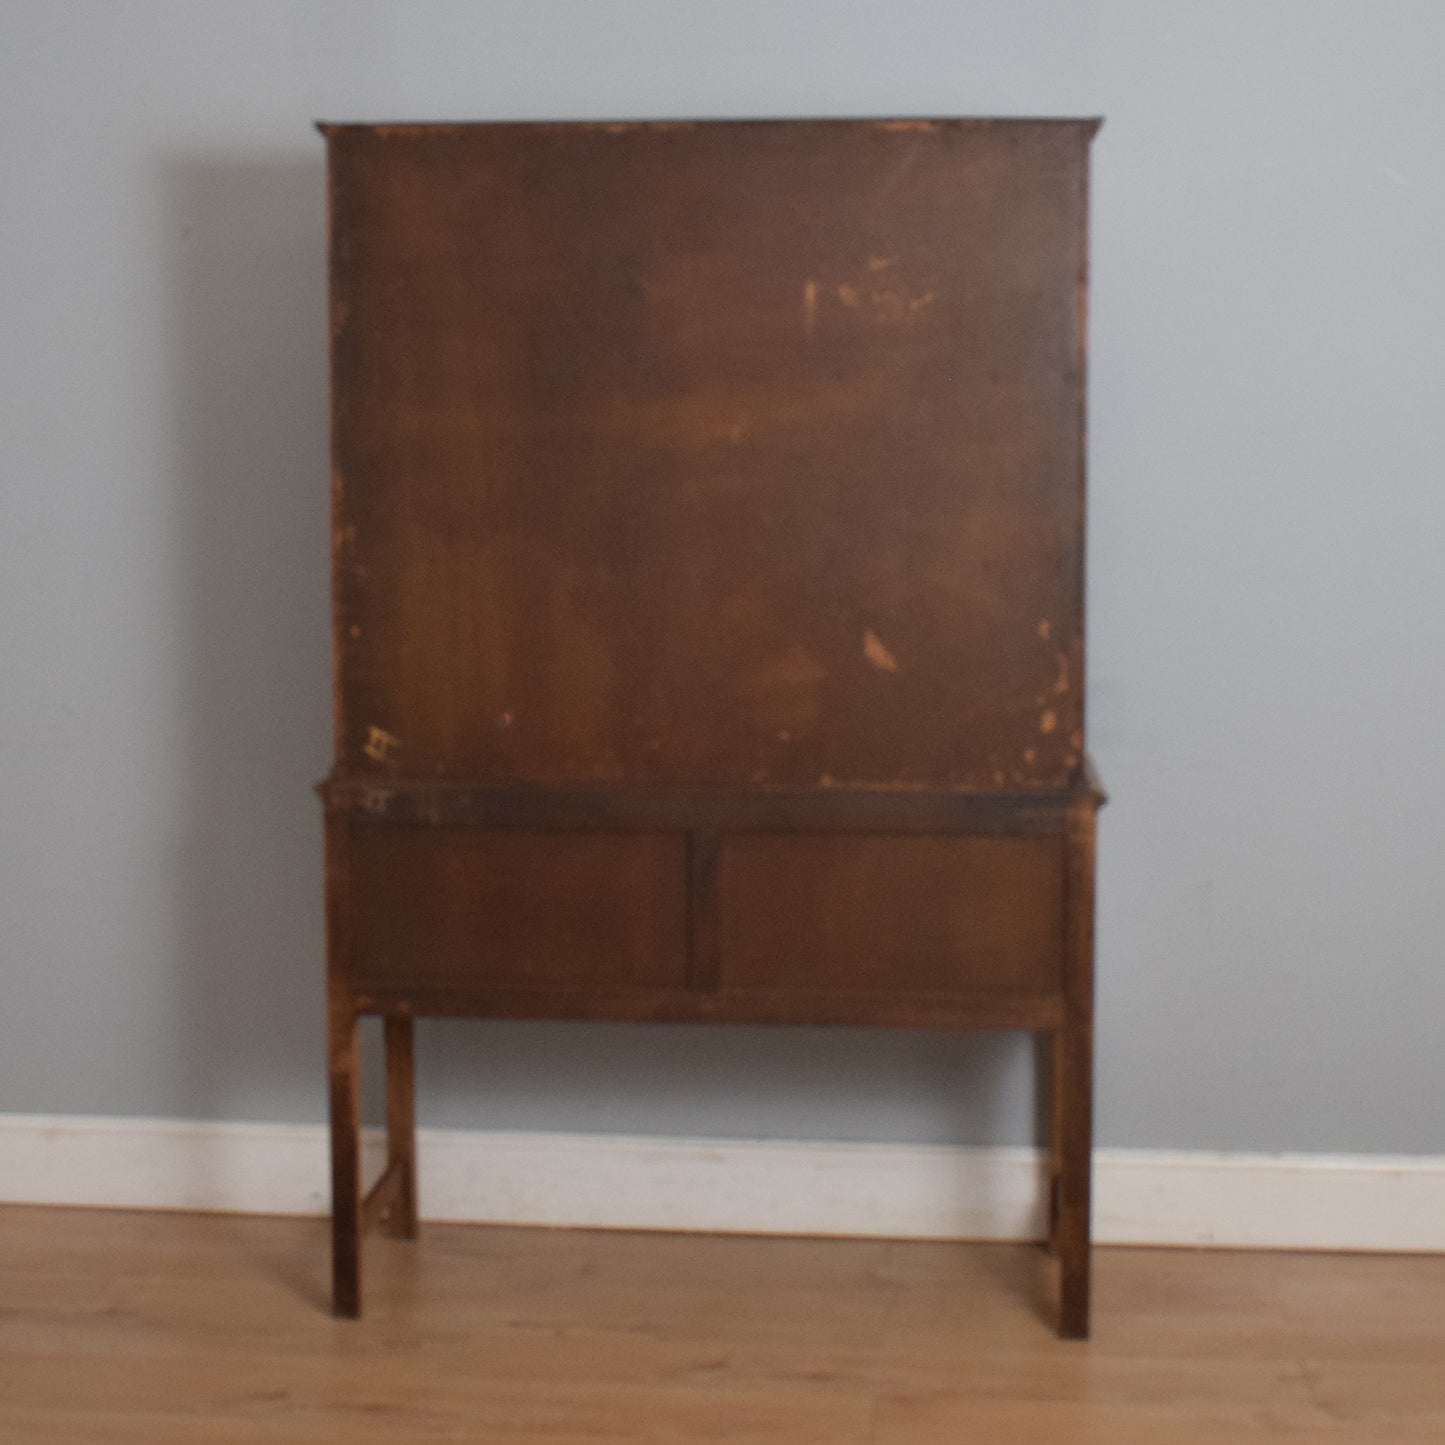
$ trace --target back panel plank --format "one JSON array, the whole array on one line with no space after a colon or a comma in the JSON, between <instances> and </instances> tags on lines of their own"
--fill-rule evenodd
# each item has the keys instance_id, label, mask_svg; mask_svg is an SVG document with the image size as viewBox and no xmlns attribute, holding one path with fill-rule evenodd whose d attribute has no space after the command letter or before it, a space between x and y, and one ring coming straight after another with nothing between
<instances>
[{"instance_id":1,"label":"back panel plank","mask_svg":"<svg viewBox=\"0 0 1445 1445\"><path fill-rule=\"evenodd\" d=\"M720 871L723 989L737 993L860 994L899 998L926 995L960 998L1041 997L1058 991L1063 973L1063 844L1056 838L861 836L783 837L759 834L731 836L724 841Z\"/></svg>"},{"instance_id":2,"label":"back panel plank","mask_svg":"<svg viewBox=\"0 0 1445 1445\"><path fill-rule=\"evenodd\" d=\"M339 751L346 771L491 781L747 785L1063 786L1076 772L1081 748L1081 384L1085 123L829 123L336 128L331 138Z\"/></svg>"},{"instance_id":3,"label":"back panel plank","mask_svg":"<svg viewBox=\"0 0 1445 1445\"><path fill-rule=\"evenodd\" d=\"M688 947L684 837L676 834L600 834L510 831L504 833L384 828L354 831L351 841L352 903L356 916L354 972L359 988L456 989L482 996L488 989L583 992L591 988L662 990L685 985Z\"/></svg>"}]
</instances>

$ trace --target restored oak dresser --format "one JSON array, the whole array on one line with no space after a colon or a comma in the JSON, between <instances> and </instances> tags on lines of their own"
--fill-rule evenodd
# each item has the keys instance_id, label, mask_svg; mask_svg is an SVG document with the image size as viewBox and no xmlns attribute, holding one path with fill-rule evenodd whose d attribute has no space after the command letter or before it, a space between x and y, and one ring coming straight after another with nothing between
<instances>
[{"instance_id":1,"label":"restored oak dresser","mask_svg":"<svg viewBox=\"0 0 1445 1445\"><path fill-rule=\"evenodd\" d=\"M1088 1329L1095 785L1084 754L1084 397L1087 162L1096 121L910 121L329 125L335 768L320 790L325 802L335 1311L360 1312L360 1233L374 1219L407 1238L417 1230L412 1021L418 1015L1026 1029L1052 1036L1050 1240L1061 1260L1062 1333ZM357 1017L385 1018L389 1144L386 1173L364 1192L359 1170Z\"/></svg>"}]
</instances>

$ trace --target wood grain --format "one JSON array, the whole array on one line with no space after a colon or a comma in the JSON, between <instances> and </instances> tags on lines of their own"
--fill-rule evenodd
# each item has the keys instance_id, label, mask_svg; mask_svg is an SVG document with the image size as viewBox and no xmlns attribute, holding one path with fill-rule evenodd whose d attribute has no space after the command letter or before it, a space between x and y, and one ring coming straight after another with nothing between
<instances>
[{"instance_id":1,"label":"wood grain","mask_svg":"<svg viewBox=\"0 0 1445 1445\"><path fill-rule=\"evenodd\" d=\"M326 1315L321 1221L10 1208L0 1209L0 1434L8 1445L250 1445L361 1445L408 1440L604 1445L728 1440L746 1445L915 1445L1084 1441L1128 1445L1433 1445L1445 1435L1445 1259L1099 1249L1094 1340L1081 1346L1054 1338L1043 1253L1029 1246L758 1239L431 1226L425 1252L384 1238L372 1244L366 1320L342 1325Z\"/></svg>"},{"instance_id":2,"label":"wood grain","mask_svg":"<svg viewBox=\"0 0 1445 1445\"><path fill-rule=\"evenodd\" d=\"M903 129L866 121L627 126L487 124L329 127L339 758L347 772L491 781L759 785L1065 786L1079 770L1083 709L1082 440L1086 158L1092 122L958 121Z\"/></svg>"},{"instance_id":3,"label":"wood grain","mask_svg":"<svg viewBox=\"0 0 1445 1445\"><path fill-rule=\"evenodd\" d=\"M1062 988L1064 852L1057 839L881 836L780 837L766 834L737 834L725 838L721 863L723 984L739 992L782 990L902 996L924 994L982 999L1003 994L1025 999L1048 997Z\"/></svg>"},{"instance_id":4,"label":"wood grain","mask_svg":"<svg viewBox=\"0 0 1445 1445\"><path fill-rule=\"evenodd\" d=\"M410 1018L420 1013L559 1018L1037 1028L1055 1033L1055 1223L1066 1334L1088 1330L1092 867L1078 845L1101 800L1084 754L1084 385L1089 120L328 125L335 767L326 783L333 1131L336 1310L359 1310L359 1221L413 1234ZM356 1015L387 1015L389 1173L363 1202L356 1171Z\"/></svg>"},{"instance_id":5,"label":"wood grain","mask_svg":"<svg viewBox=\"0 0 1445 1445\"><path fill-rule=\"evenodd\" d=\"M687 976L686 841L680 836L631 833L621 836L575 832L358 829L351 842L355 923L353 976L360 987L399 983L420 988L484 984L580 994L590 987L639 988L682 987Z\"/></svg>"}]
</instances>

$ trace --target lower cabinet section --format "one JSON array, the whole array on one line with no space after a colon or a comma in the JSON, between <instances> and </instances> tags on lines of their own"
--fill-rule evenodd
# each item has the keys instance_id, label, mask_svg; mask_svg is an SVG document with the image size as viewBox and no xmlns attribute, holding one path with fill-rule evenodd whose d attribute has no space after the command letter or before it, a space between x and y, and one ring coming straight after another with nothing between
<instances>
[{"instance_id":1,"label":"lower cabinet section","mask_svg":"<svg viewBox=\"0 0 1445 1445\"><path fill-rule=\"evenodd\" d=\"M573 997L579 1016L589 1016L588 994L666 995L674 1013L687 997L758 1001L758 1017L767 1017L766 999L919 997L979 1000L1049 996L1061 987L1064 945L1064 846L1060 836L992 837L926 835L727 833L718 840L716 870L689 896L688 839L685 833L376 827L357 830L351 845L354 968L357 983L383 989L518 991ZM696 955L703 939L715 955L701 968Z\"/></svg>"},{"instance_id":2,"label":"lower cabinet section","mask_svg":"<svg viewBox=\"0 0 1445 1445\"><path fill-rule=\"evenodd\" d=\"M360 817L337 806L328 814L328 1055L332 1140L334 1307L341 1316L360 1313L360 1236L372 1224L409 1239L417 1228L414 1019L421 1016L1033 1030L1049 1036L1051 1145L1047 1191L1048 1237L1061 1265L1061 1334L1080 1339L1088 1332L1092 1052L1092 899L1096 792L1008 801L891 797L882 813L850 798L845 813L826 798L814 807L814 827L790 797L748 799L746 817L707 797L585 793L575 797L436 793L417 788L403 798L404 817L377 817L394 799L363 794ZM359 1017L380 1014L385 1022L388 1162L369 1192L361 1189Z\"/></svg>"}]
</instances>

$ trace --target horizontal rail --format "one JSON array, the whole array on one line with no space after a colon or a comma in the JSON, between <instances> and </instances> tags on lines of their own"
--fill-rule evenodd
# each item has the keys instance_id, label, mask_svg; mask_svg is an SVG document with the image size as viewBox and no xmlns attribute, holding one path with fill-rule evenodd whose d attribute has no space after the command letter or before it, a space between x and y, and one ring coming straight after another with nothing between
<instances>
[{"instance_id":1,"label":"horizontal rail","mask_svg":"<svg viewBox=\"0 0 1445 1445\"><path fill-rule=\"evenodd\" d=\"M405 1164L400 1159L393 1159L376 1182L363 1198L361 1212L361 1227L363 1231L368 1231L386 1216L387 1210L400 1206Z\"/></svg>"},{"instance_id":2,"label":"horizontal rail","mask_svg":"<svg viewBox=\"0 0 1445 1445\"><path fill-rule=\"evenodd\" d=\"M361 1014L388 1014L404 1003L417 1017L474 1017L592 1021L635 1021L959 1029L1055 1030L1064 1024L1064 1008L1058 994L1028 994L962 989L958 993L788 992L774 990L726 991L704 994L682 989L622 989L579 986L552 990L499 987L482 981L446 986L418 986L359 979L353 985L353 1007Z\"/></svg>"},{"instance_id":3,"label":"horizontal rail","mask_svg":"<svg viewBox=\"0 0 1445 1445\"><path fill-rule=\"evenodd\" d=\"M1072 807L1102 801L1092 776L1067 789L1026 792L957 791L937 789L759 789L541 786L493 786L360 775L334 775L317 787L329 811L358 824L499 829L547 829L615 831L931 832L1019 835L1060 832Z\"/></svg>"}]
</instances>

